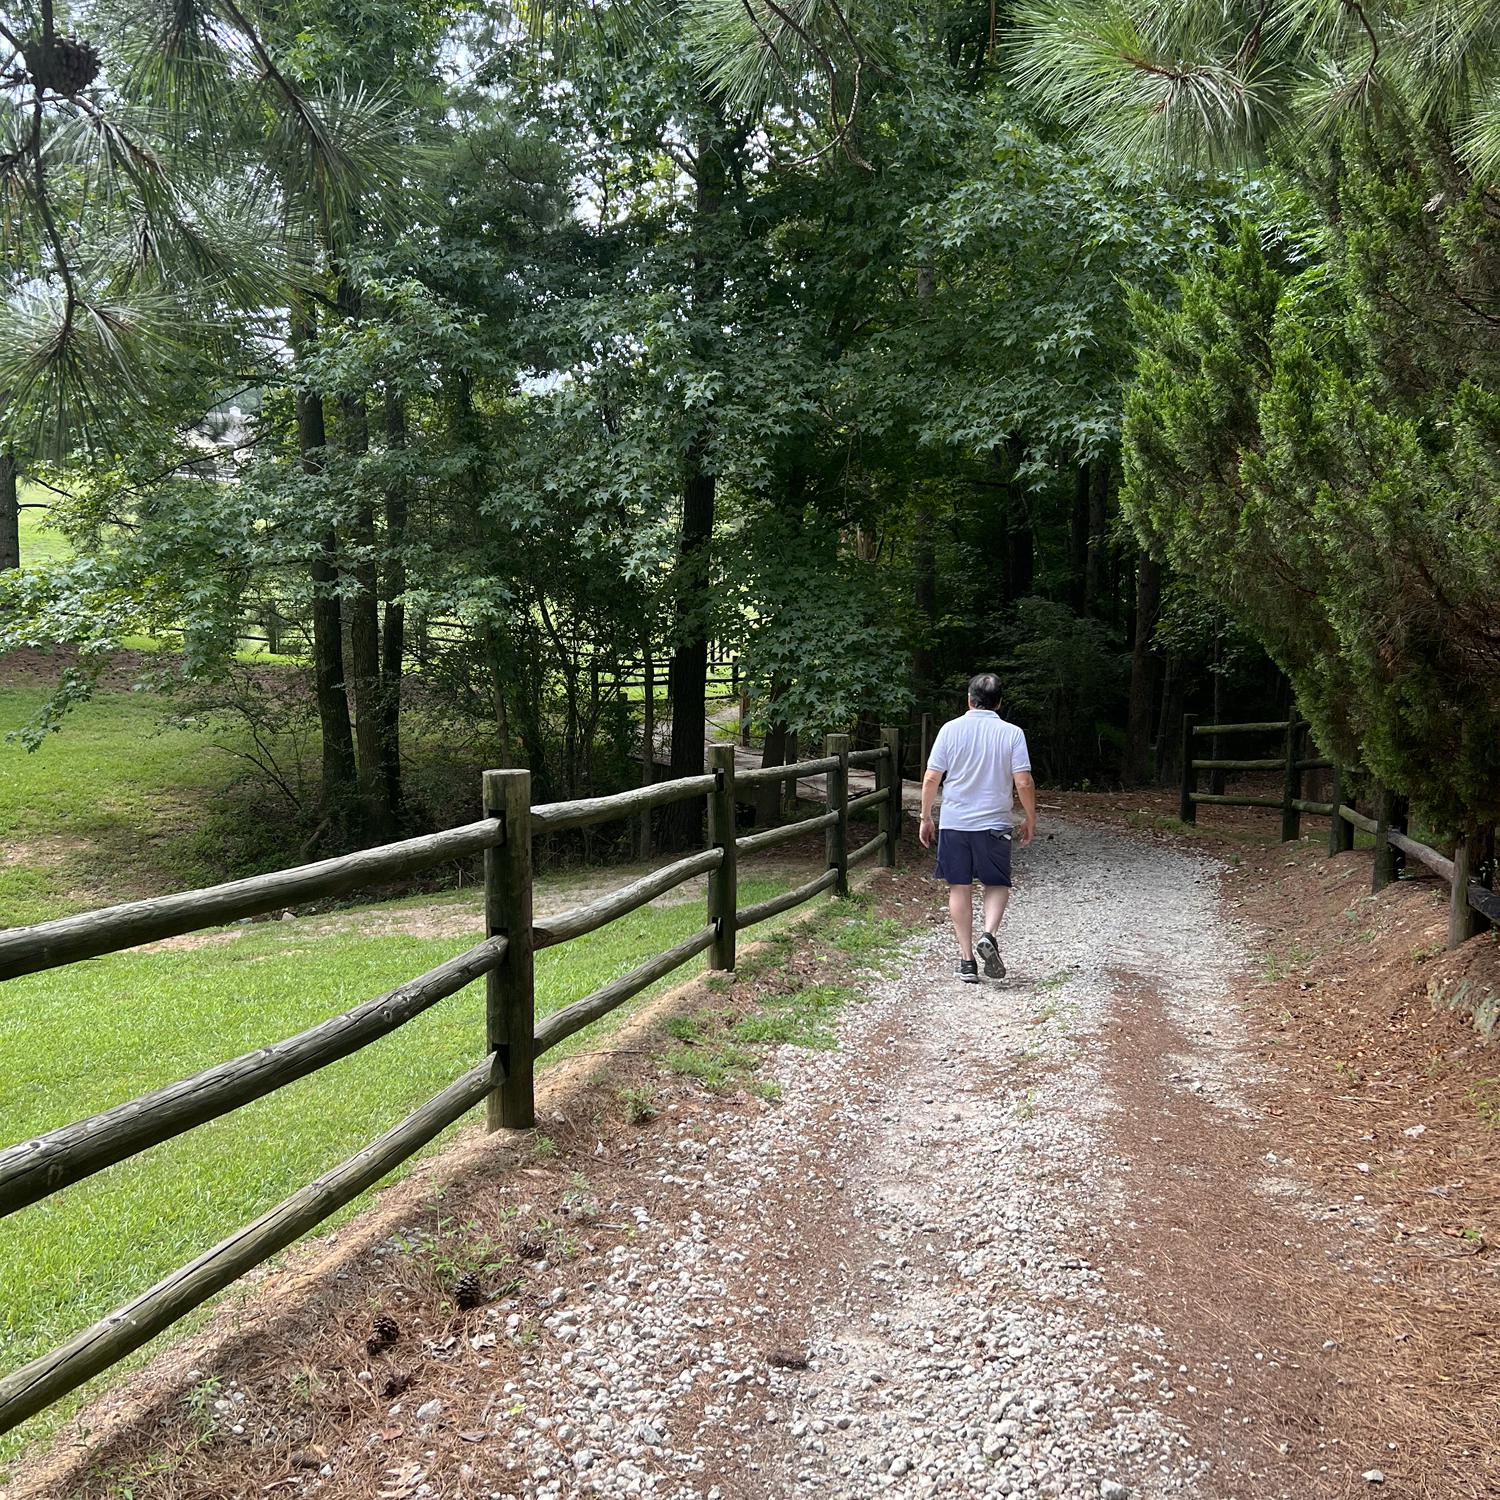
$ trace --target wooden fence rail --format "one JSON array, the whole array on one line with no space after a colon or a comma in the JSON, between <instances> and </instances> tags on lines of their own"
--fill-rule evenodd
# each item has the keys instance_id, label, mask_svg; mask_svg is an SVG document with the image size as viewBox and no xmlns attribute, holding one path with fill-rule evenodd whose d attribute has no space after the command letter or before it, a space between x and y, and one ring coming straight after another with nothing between
<instances>
[{"instance_id":1,"label":"wooden fence rail","mask_svg":"<svg viewBox=\"0 0 1500 1500\"><path fill-rule=\"evenodd\" d=\"M484 818L463 827L225 885L0 932L0 979L16 977L406 875L455 857L484 854L486 933L482 942L415 980L296 1035L0 1152L0 1216L22 1210L106 1167L287 1085L374 1042L481 977L487 986L484 1056L475 1067L360 1152L60 1347L0 1378L0 1432L7 1431L121 1359L345 1205L483 1101L490 1128L528 1128L534 1121L534 1059L707 950L711 969L733 969L737 933L827 891L848 894L848 869L879 854L887 867L895 866L902 811L901 732L887 728L877 749L850 754L847 735L829 735L820 758L736 775L732 746L710 749L710 773L603 797L531 807L529 770L489 771L482 780ZM635 816L648 807L705 798L707 846L593 901L537 923L532 910L531 839L536 834ZM535 1016L534 952L590 933L699 874L708 876L707 924L689 938L541 1021ZM737 903L737 856L820 831L825 835L824 871L791 891L745 908ZM824 774L829 810L784 827L736 838L736 795L740 787ZM877 813L878 833L850 854L849 817ZM848 797L849 765L874 767L876 791Z\"/></svg>"},{"instance_id":2,"label":"wooden fence rail","mask_svg":"<svg viewBox=\"0 0 1500 1500\"><path fill-rule=\"evenodd\" d=\"M1456 947L1475 933L1483 922L1500 923L1500 898L1489 886L1473 878L1476 832L1456 841L1452 859L1410 837L1405 826L1405 803L1383 788L1377 789L1378 816L1368 817L1346 803L1344 796L1345 771L1329 759L1301 754L1309 725L1297 720L1228 724L1200 724L1190 715L1183 716L1183 766L1179 805L1180 821L1194 823L1199 805L1220 805L1280 809L1283 841L1298 839L1302 814L1330 818L1329 856L1351 849L1356 827L1377 840L1371 888L1378 891L1397 877L1402 856L1409 856L1427 867L1450 888L1449 947ZM1230 734L1282 735L1284 752L1275 758L1215 759L1193 758L1193 742L1197 737ZM1281 796L1201 793L1196 789L1198 771L1283 771ZM1305 772L1330 769L1335 775L1332 801L1312 801L1301 797Z\"/></svg>"}]
</instances>

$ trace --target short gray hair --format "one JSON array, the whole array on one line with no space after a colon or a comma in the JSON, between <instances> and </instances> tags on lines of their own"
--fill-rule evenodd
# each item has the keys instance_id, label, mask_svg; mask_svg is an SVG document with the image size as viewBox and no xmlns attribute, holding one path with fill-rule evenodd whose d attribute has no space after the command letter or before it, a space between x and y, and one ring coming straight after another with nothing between
<instances>
[{"instance_id":1,"label":"short gray hair","mask_svg":"<svg viewBox=\"0 0 1500 1500\"><path fill-rule=\"evenodd\" d=\"M998 676L991 672L983 672L973 676L968 685L968 699L975 708L991 710L998 708L1001 698L1001 684Z\"/></svg>"}]
</instances>

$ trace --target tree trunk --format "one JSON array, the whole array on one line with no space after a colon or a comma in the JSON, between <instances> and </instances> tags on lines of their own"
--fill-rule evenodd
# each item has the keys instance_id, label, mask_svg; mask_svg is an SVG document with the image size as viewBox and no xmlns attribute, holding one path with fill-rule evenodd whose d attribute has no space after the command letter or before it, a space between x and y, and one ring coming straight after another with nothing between
<instances>
[{"instance_id":1,"label":"tree trunk","mask_svg":"<svg viewBox=\"0 0 1500 1500\"><path fill-rule=\"evenodd\" d=\"M911 669L913 699L920 708L929 708L935 696L937 671L935 638L937 615L937 588L933 512L924 504L916 511L915 524L913 599L916 616L917 638L912 650Z\"/></svg>"},{"instance_id":2,"label":"tree trunk","mask_svg":"<svg viewBox=\"0 0 1500 1500\"><path fill-rule=\"evenodd\" d=\"M1186 687L1182 661L1175 651L1167 651L1160 715L1158 722L1156 764L1157 785L1173 785L1181 771L1181 750L1179 728L1185 711Z\"/></svg>"},{"instance_id":3,"label":"tree trunk","mask_svg":"<svg viewBox=\"0 0 1500 1500\"><path fill-rule=\"evenodd\" d=\"M703 773L706 735L707 616L705 609L710 580L710 554L715 494L715 477L702 471L701 444L694 444L689 453L683 488L683 515L677 570L675 647L668 669L668 691L671 702L670 774L673 780ZM696 799L666 808L663 822L668 848L687 848L701 841L703 808Z\"/></svg>"},{"instance_id":4,"label":"tree trunk","mask_svg":"<svg viewBox=\"0 0 1500 1500\"><path fill-rule=\"evenodd\" d=\"M702 427L688 446L682 482L682 518L674 592L674 649L667 673L672 715L670 765L672 778L703 774L705 754L709 602L716 486L715 476L706 469L707 431ZM723 298L723 275L717 262L721 251L707 243L721 215L727 182L727 167L722 139L717 131L704 131L697 141L693 307L700 325L712 326L714 310ZM670 848L698 846L702 839L704 806L697 799L669 806L663 818L663 833ZM717 354L717 340L695 351L706 362Z\"/></svg>"},{"instance_id":5,"label":"tree trunk","mask_svg":"<svg viewBox=\"0 0 1500 1500\"><path fill-rule=\"evenodd\" d=\"M936 624L938 615L934 516L928 504L925 489L914 519L913 572L913 595L917 635L911 657L911 677L914 702L919 712L931 707L936 687ZM918 266L915 292L920 303L930 301L935 294L935 270L930 266Z\"/></svg>"},{"instance_id":6,"label":"tree trunk","mask_svg":"<svg viewBox=\"0 0 1500 1500\"><path fill-rule=\"evenodd\" d=\"M1006 558L1007 592L1012 600L1024 598L1032 593L1034 586L1034 538L1029 518L1024 508L1015 504L1013 494L1011 524L1006 534L1007 547Z\"/></svg>"},{"instance_id":7,"label":"tree trunk","mask_svg":"<svg viewBox=\"0 0 1500 1500\"><path fill-rule=\"evenodd\" d=\"M1068 549L1068 602L1076 614L1083 614L1085 602L1085 583L1089 551L1090 473L1088 464L1080 464L1075 471L1075 480Z\"/></svg>"},{"instance_id":8,"label":"tree trunk","mask_svg":"<svg viewBox=\"0 0 1500 1500\"><path fill-rule=\"evenodd\" d=\"M1033 588L1035 542L1029 510L1017 473L1022 454L1021 445L1013 442L1004 455L996 454L992 463L996 474L1001 476L1000 505L996 513L998 534L1003 538L1002 586L1005 603L1009 604L1030 594Z\"/></svg>"},{"instance_id":9,"label":"tree trunk","mask_svg":"<svg viewBox=\"0 0 1500 1500\"><path fill-rule=\"evenodd\" d=\"M17 568L20 564L19 533L19 500L18 467L13 453L8 450L0 454L0 572Z\"/></svg>"},{"instance_id":10,"label":"tree trunk","mask_svg":"<svg viewBox=\"0 0 1500 1500\"><path fill-rule=\"evenodd\" d=\"M1219 724L1225 722L1224 708L1223 633L1221 629L1215 632L1212 663L1212 723ZM1226 773L1222 770L1213 770L1209 776L1209 792L1214 795L1223 795L1226 790ZM1211 737L1211 758L1216 759L1228 758L1223 736L1215 735Z\"/></svg>"},{"instance_id":11,"label":"tree trunk","mask_svg":"<svg viewBox=\"0 0 1500 1500\"><path fill-rule=\"evenodd\" d=\"M492 710L498 743L497 769L509 769L512 765L510 749L511 729L505 693L505 675L498 635L493 625L485 624L482 628L482 639L485 651L485 661L490 690Z\"/></svg>"},{"instance_id":12,"label":"tree trunk","mask_svg":"<svg viewBox=\"0 0 1500 1500\"><path fill-rule=\"evenodd\" d=\"M338 538L335 527L330 524L314 548L309 567L312 586L311 606L315 688L321 733L322 800L325 814L342 835L351 832L355 818L355 759L343 660L342 610L339 597ZM323 399L316 393L299 390L296 399L296 417L303 472L311 477L322 473L327 440ZM294 351L313 337L311 322L296 318L291 333Z\"/></svg>"},{"instance_id":13,"label":"tree trunk","mask_svg":"<svg viewBox=\"0 0 1500 1500\"><path fill-rule=\"evenodd\" d=\"M778 715L776 704L781 692L781 685L773 682L768 707L771 718L765 733L761 766L766 767L788 764L787 744L788 738L788 727ZM757 826L769 826L780 821L784 799L784 786L780 783L761 784L755 790L756 820Z\"/></svg>"},{"instance_id":14,"label":"tree trunk","mask_svg":"<svg viewBox=\"0 0 1500 1500\"><path fill-rule=\"evenodd\" d=\"M642 644L642 704L641 785L651 786L655 779L655 737L656 733L655 704L656 683L655 666L649 639ZM648 807L641 812L637 843L637 855L640 860L650 859L652 851L652 809Z\"/></svg>"},{"instance_id":15,"label":"tree trunk","mask_svg":"<svg viewBox=\"0 0 1500 1500\"><path fill-rule=\"evenodd\" d=\"M393 818L398 814L402 800L400 758L400 709L405 647L405 624L403 596L406 584L404 552L409 505L403 476L392 476L385 493L386 561L380 664L380 757L387 804ZM385 401L385 425L387 448L392 454L404 451L407 444L406 413L402 398L388 390Z\"/></svg>"},{"instance_id":16,"label":"tree trunk","mask_svg":"<svg viewBox=\"0 0 1500 1500\"><path fill-rule=\"evenodd\" d=\"M1125 778L1129 784L1146 784L1151 777L1151 735L1158 659L1152 645L1160 605L1162 574L1161 565L1144 552L1139 559L1136 593L1135 629L1132 656L1128 714Z\"/></svg>"},{"instance_id":17,"label":"tree trunk","mask_svg":"<svg viewBox=\"0 0 1500 1500\"><path fill-rule=\"evenodd\" d=\"M1106 597L1105 582L1107 531L1107 500L1109 491L1110 469L1108 461L1100 459L1090 465L1087 524L1087 547L1084 584L1084 613L1095 618L1100 616Z\"/></svg>"},{"instance_id":18,"label":"tree trunk","mask_svg":"<svg viewBox=\"0 0 1500 1500\"><path fill-rule=\"evenodd\" d=\"M378 591L377 536L373 505L361 490L351 526L353 592L349 600L348 616L351 684L353 693L359 793L364 806L366 826L378 836L388 836L391 830L391 811L386 792L382 746L382 684L380 666L380 625ZM369 452L368 416L363 398L346 394L339 401L341 446L352 460ZM340 284L337 301L345 317L357 317L361 308L358 294L346 278Z\"/></svg>"}]
</instances>

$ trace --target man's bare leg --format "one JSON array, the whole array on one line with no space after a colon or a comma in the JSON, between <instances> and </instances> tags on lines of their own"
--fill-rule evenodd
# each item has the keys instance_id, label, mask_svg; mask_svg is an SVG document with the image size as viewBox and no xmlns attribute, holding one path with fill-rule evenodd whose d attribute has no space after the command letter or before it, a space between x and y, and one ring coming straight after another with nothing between
<instances>
[{"instance_id":1,"label":"man's bare leg","mask_svg":"<svg viewBox=\"0 0 1500 1500\"><path fill-rule=\"evenodd\" d=\"M972 902L972 885L949 885L948 903L951 921L954 929L962 960L973 961L972 934L973 907Z\"/></svg>"},{"instance_id":2,"label":"man's bare leg","mask_svg":"<svg viewBox=\"0 0 1500 1500\"><path fill-rule=\"evenodd\" d=\"M1011 887L995 886L985 885L983 891L984 931L997 936L1007 908Z\"/></svg>"}]
</instances>

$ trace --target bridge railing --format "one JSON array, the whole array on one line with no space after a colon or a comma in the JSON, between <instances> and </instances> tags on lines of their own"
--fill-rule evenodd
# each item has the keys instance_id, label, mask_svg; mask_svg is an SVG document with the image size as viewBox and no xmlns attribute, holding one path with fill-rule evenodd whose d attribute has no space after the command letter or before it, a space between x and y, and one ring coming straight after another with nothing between
<instances>
[{"instance_id":1,"label":"bridge railing","mask_svg":"<svg viewBox=\"0 0 1500 1500\"><path fill-rule=\"evenodd\" d=\"M486 1037L476 1065L368 1146L59 1347L0 1378L0 1432L7 1431L121 1359L344 1206L483 1101L489 1128L530 1128L534 1122L534 1063L539 1056L706 950L711 969L733 970L739 932L828 891L847 895L849 869L874 857L893 867L901 828L900 733L886 728L879 748L851 754L847 735L829 735L820 758L736 775L732 746L710 748L710 772L604 797L531 806L529 770L484 772L482 818L466 826L226 884L0 932L0 981L420 872L456 856L484 855L485 935L481 943L407 983L320 1025L0 1152L0 1216L22 1210L112 1165L298 1080L372 1043L481 977L486 983ZM707 846L582 906L540 921L533 918L532 836L636 816L644 809L699 799L707 804ZM698 875L707 875L706 923L693 936L540 1022L535 1013L534 952L587 935ZM819 829L825 834L823 871L789 892L745 908L737 902L737 857ZM736 837L736 793L761 781L823 776L828 811L786 826ZM879 831L850 852L850 817L874 813ZM850 799L849 766L873 766L877 789Z\"/></svg>"}]
</instances>

